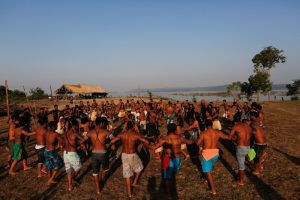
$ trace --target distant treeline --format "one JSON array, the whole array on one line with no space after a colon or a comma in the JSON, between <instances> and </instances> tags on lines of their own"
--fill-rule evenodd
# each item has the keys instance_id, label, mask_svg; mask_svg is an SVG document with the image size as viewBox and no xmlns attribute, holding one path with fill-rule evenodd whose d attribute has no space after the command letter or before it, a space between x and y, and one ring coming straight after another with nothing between
<instances>
[{"instance_id":1,"label":"distant treeline","mask_svg":"<svg viewBox=\"0 0 300 200\"><path fill-rule=\"evenodd\" d=\"M8 94L10 102L11 101L16 101L25 100L26 98L26 96L24 92L16 89L17 90L8 90ZM0 86L0 102L4 102L6 98L6 90L5 86L1 85Z\"/></svg>"},{"instance_id":2,"label":"distant treeline","mask_svg":"<svg viewBox=\"0 0 300 200\"><path fill-rule=\"evenodd\" d=\"M179 92L186 91L184 92L192 91L196 91L211 92L216 91L221 92L225 92L227 91L228 83L227 85L215 86L201 87L197 87L179 88L164 88L146 89L135 89L130 92L132 92L136 93L141 92L145 92L149 91L154 92ZM272 87L273 90L286 90L286 84L273 84Z\"/></svg>"}]
</instances>

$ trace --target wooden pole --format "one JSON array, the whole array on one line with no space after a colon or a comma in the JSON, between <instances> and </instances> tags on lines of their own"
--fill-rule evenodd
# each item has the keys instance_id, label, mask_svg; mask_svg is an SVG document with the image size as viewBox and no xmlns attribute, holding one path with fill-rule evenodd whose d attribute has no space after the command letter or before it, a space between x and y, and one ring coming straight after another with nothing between
<instances>
[{"instance_id":1,"label":"wooden pole","mask_svg":"<svg viewBox=\"0 0 300 200\"><path fill-rule=\"evenodd\" d=\"M10 110L9 106L8 93L8 82L9 81L5 80L6 94L6 98L7 112L8 122L10 119Z\"/></svg>"}]
</instances>

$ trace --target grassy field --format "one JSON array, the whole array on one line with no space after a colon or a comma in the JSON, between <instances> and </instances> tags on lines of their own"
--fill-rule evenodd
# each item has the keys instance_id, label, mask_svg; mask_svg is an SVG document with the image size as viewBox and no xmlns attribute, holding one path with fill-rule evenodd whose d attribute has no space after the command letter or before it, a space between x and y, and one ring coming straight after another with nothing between
<instances>
[{"instance_id":1,"label":"grassy field","mask_svg":"<svg viewBox=\"0 0 300 200\"><path fill-rule=\"evenodd\" d=\"M253 176L247 168L247 184L242 187L235 185L237 169L234 146L229 142L221 142L220 147L222 154L220 158L215 165L213 174L218 194L213 197L209 192L207 184L200 179L200 173L196 166L189 160L183 162L176 181L176 190L174 190L174 199L299 199L300 193L300 101L296 102L272 102L263 104L265 116L265 133L267 137L269 146L267 150L268 156L264 168L263 175L259 177ZM78 186L71 194L67 190L67 180L65 172L61 169L58 176L59 183L48 188L46 183L47 178L37 179L37 175L36 168L30 171L22 171L20 163L17 168L18 172L16 177L9 176L6 164L6 156L5 145L7 136L5 119L1 119L0 124L0 169L0 199L126 199L126 192L125 183L122 177L122 167L119 159L111 163L110 175L100 196L95 195L94 185L92 176L90 159L85 162L78 178ZM149 160L146 152L142 151L140 155L144 158L145 169L140 179L140 187L134 191L134 195L133 199L165 199L162 190L161 180L160 163L151 152ZM30 156L28 163L35 166L37 158L34 149L34 140L27 147Z\"/></svg>"}]
</instances>

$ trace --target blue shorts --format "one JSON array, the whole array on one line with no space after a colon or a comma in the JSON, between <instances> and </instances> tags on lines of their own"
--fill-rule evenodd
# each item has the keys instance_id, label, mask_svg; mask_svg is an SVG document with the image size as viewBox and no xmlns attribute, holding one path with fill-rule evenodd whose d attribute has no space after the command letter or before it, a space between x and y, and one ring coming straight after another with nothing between
<instances>
[{"instance_id":1,"label":"blue shorts","mask_svg":"<svg viewBox=\"0 0 300 200\"><path fill-rule=\"evenodd\" d=\"M168 168L163 170L163 178L166 179L171 179L175 177L178 172L180 168L181 160L180 158L172 158L170 161L169 166Z\"/></svg>"},{"instance_id":2,"label":"blue shorts","mask_svg":"<svg viewBox=\"0 0 300 200\"><path fill-rule=\"evenodd\" d=\"M204 173L211 172L212 170L212 168L214 164L217 160L219 156L219 154L215 156L209 160L207 161L202 155L202 169Z\"/></svg>"}]
</instances>

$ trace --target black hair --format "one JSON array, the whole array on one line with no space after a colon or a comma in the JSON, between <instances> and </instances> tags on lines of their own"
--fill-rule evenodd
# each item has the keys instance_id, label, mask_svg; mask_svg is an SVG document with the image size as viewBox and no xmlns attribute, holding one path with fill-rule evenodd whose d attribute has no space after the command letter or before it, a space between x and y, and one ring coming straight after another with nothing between
<instances>
[{"instance_id":1,"label":"black hair","mask_svg":"<svg viewBox=\"0 0 300 200\"><path fill-rule=\"evenodd\" d=\"M249 113L251 114L250 115L256 118L260 117L259 116L259 112L253 111Z\"/></svg>"},{"instance_id":2,"label":"black hair","mask_svg":"<svg viewBox=\"0 0 300 200\"><path fill-rule=\"evenodd\" d=\"M52 121L51 122L50 121L48 125L50 130L50 131L54 132L56 130L57 126L56 122Z\"/></svg>"},{"instance_id":3,"label":"black hair","mask_svg":"<svg viewBox=\"0 0 300 200\"><path fill-rule=\"evenodd\" d=\"M127 130L131 129L135 126L134 125L132 121L128 121L127 124Z\"/></svg>"},{"instance_id":4,"label":"black hair","mask_svg":"<svg viewBox=\"0 0 300 200\"><path fill-rule=\"evenodd\" d=\"M101 117L101 123L100 123L104 129L105 128L108 126L108 119L105 117Z\"/></svg>"},{"instance_id":5,"label":"black hair","mask_svg":"<svg viewBox=\"0 0 300 200\"><path fill-rule=\"evenodd\" d=\"M208 127L212 127L213 124L211 119L210 121L209 119L205 121L205 125L208 129Z\"/></svg>"},{"instance_id":6,"label":"black hair","mask_svg":"<svg viewBox=\"0 0 300 200\"><path fill-rule=\"evenodd\" d=\"M45 119L41 118L40 119L39 117L38 122L41 126L44 126L46 123Z\"/></svg>"},{"instance_id":7,"label":"black hair","mask_svg":"<svg viewBox=\"0 0 300 200\"><path fill-rule=\"evenodd\" d=\"M135 120L135 116L134 115L130 113L129 115L128 113L128 118L131 120Z\"/></svg>"},{"instance_id":8,"label":"black hair","mask_svg":"<svg viewBox=\"0 0 300 200\"><path fill-rule=\"evenodd\" d=\"M81 123L84 124L86 124L88 122L88 118L85 114L81 119Z\"/></svg>"},{"instance_id":9,"label":"black hair","mask_svg":"<svg viewBox=\"0 0 300 200\"><path fill-rule=\"evenodd\" d=\"M101 117L97 117L95 121L95 122L97 126L101 124Z\"/></svg>"},{"instance_id":10,"label":"black hair","mask_svg":"<svg viewBox=\"0 0 300 200\"><path fill-rule=\"evenodd\" d=\"M168 134L172 133L176 133L175 132L177 128L176 124L172 123L170 123L170 125L169 123L167 127L168 133Z\"/></svg>"}]
</instances>

